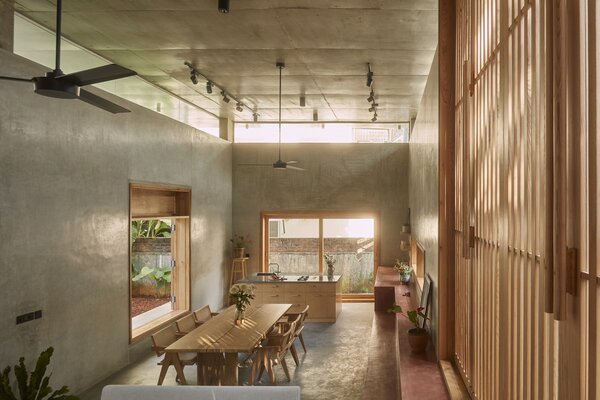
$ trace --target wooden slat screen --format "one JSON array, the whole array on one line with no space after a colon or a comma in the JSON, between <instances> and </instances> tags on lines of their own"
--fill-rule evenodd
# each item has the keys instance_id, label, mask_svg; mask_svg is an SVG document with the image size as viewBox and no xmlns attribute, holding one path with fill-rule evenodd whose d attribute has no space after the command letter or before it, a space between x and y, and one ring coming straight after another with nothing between
<instances>
[{"instance_id":1,"label":"wooden slat screen","mask_svg":"<svg viewBox=\"0 0 600 400\"><path fill-rule=\"evenodd\" d=\"M544 262L546 209L545 114L546 77L545 62L545 1L458 0L456 12L456 91L455 95L456 169L455 221L456 227L456 288L455 357L473 397L484 399L534 399L555 397L554 388L556 342L555 325L551 315L544 313ZM469 259L465 253L470 225L475 228L475 238Z\"/></svg>"},{"instance_id":2,"label":"wooden slat screen","mask_svg":"<svg viewBox=\"0 0 600 400\"><path fill-rule=\"evenodd\" d=\"M594 0L456 0L456 19L454 175L455 185L455 285L454 358L474 399L599 399L600 327L600 270L598 266L600 185L598 174L598 138L597 117L599 105L596 86L599 76L597 65L599 35L597 28L600 13Z\"/></svg>"}]
</instances>

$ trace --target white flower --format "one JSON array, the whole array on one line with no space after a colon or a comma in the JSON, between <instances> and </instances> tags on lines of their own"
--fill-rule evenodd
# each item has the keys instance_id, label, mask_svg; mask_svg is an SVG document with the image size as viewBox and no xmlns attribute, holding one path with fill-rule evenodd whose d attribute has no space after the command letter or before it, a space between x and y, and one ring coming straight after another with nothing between
<instances>
[{"instance_id":1,"label":"white flower","mask_svg":"<svg viewBox=\"0 0 600 400\"><path fill-rule=\"evenodd\" d=\"M240 285L240 291L245 293L248 292L248 285L247 285L243 283L241 284Z\"/></svg>"},{"instance_id":2,"label":"white flower","mask_svg":"<svg viewBox=\"0 0 600 400\"><path fill-rule=\"evenodd\" d=\"M230 288L229 294L235 295L239 293L240 291L240 287L236 284Z\"/></svg>"}]
</instances>

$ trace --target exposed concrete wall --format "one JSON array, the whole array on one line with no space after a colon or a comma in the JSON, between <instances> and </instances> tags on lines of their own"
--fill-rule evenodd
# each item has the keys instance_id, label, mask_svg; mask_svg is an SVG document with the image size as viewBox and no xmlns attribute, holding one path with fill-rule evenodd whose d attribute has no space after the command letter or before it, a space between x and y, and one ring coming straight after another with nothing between
<instances>
[{"instance_id":1,"label":"exposed concrete wall","mask_svg":"<svg viewBox=\"0 0 600 400\"><path fill-rule=\"evenodd\" d=\"M17 362L20 355L32 362L47 345L56 347L52 363L54 386L67 385L76 393L123 367L129 362L130 352L150 352L148 343L129 346L128 297L128 209L130 180L190 186L192 190L191 283L193 308L208 303L214 308L220 308L227 283L231 219L232 145L226 142L122 100L118 101L132 110L129 114L113 115L79 101L51 99L34 94L30 83L0 82L0 219L1 272L0 287L0 367ZM19 57L0 51L0 74L32 76L46 70ZM16 326L14 316L37 309L42 309L44 318Z\"/></svg>"},{"instance_id":2,"label":"exposed concrete wall","mask_svg":"<svg viewBox=\"0 0 600 400\"><path fill-rule=\"evenodd\" d=\"M249 234L252 242L248 249L251 255L250 270L257 271L259 267L260 215L261 211L367 211L378 212L380 216L380 265L393 265L395 258L403 256L399 250L400 240L406 240L401 231L401 225L408 220L408 144L283 144L282 159L297 160L306 171L285 170L281 171L268 167L236 166L240 163L273 163L277 155L277 145L251 144L234 144L233 159L234 163L233 192L233 232L244 235Z\"/></svg>"},{"instance_id":3,"label":"exposed concrete wall","mask_svg":"<svg viewBox=\"0 0 600 400\"><path fill-rule=\"evenodd\" d=\"M2 49L11 52L13 51L14 43L14 0L0 0L0 49Z\"/></svg>"},{"instance_id":4,"label":"exposed concrete wall","mask_svg":"<svg viewBox=\"0 0 600 400\"><path fill-rule=\"evenodd\" d=\"M439 83L438 52L436 51L428 79L420 105L414 129L411 136L410 147L410 174L409 183L410 189L411 227L412 235L425 248L425 270L431 277L433 282L431 324L433 343L437 343L437 318L438 254L438 224L439 220L438 193L438 176L439 118L438 114L439 106Z\"/></svg>"}]
</instances>

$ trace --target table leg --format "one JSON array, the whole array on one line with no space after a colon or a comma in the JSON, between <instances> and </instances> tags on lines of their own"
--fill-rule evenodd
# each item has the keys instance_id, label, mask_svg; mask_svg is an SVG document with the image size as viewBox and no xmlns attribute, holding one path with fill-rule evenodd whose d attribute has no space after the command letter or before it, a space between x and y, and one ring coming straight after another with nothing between
<instances>
[{"instance_id":1,"label":"table leg","mask_svg":"<svg viewBox=\"0 0 600 400\"><path fill-rule=\"evenodd\" d=\"M223 385L236 386L238 385L238 353L234 352L230 353L225 353L225 369L224 376L222 382Z\"/></svg>"},{"instance_id":2,"label":"table leg","mask_svg":"<svg viewBox=\"0 0 600 400\"><path fill-rule=\"evenodd\" d=\"M205 353L197 353L197 357L196 361L197 367L197 385L203 385L205 384L204 379L204 367L205 363L203 358Z\"/></svg>"}]
</instances>

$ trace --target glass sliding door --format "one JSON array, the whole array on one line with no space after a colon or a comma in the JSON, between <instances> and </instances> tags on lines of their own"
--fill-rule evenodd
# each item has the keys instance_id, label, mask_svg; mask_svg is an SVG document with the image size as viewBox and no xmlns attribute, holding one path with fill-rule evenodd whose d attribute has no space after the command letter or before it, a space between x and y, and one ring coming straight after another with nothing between
<instances>
[{"instance_id":1,"label":"glass sliding door","mask_svg":"<svg viewBox=\"0 0 600 400\"><path fill-rule=\"evenodd\" d=\"M319 274L320 236L320 224L319 219L289 218L268 218L267 224L268 234L268 259L267 268L272 271L279 267L282 272L287 275L296 274Z\"/></svg>"},{"instance_id":2,"label":"glass sliding door","mask_svg":"<svg viewBox=\"0 0 600 400\"><path fill-rule=\"evenodd\" d=\"M342 294L373 294L374 272L374 218L336 218L334 219L323 219L323 253L332 255L335 260L335 274L342 274Z\"/></svg>"}]
</instances>

